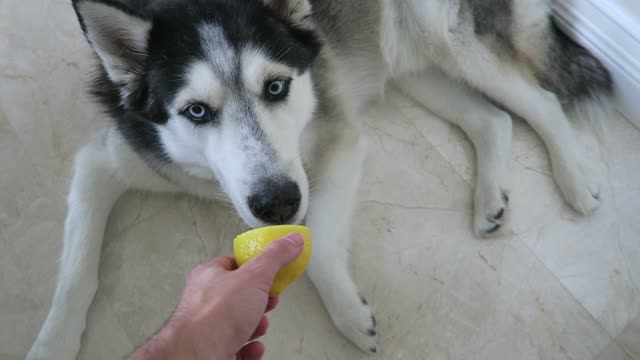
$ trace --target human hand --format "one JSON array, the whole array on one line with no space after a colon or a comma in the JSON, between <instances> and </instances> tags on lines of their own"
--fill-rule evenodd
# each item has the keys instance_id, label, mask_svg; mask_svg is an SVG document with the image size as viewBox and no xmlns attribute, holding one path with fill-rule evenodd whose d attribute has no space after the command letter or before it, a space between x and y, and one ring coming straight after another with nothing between
<instances>
[{"instance_id":1,"label":"human hand","mask_svg":"<svg viewBox=\"0 0 640 360\"><path fill-rule=\"evenodd\" d=\"M129 358L133 360L169 359L226 360L231 359L246 360L259 360L265 351L264 344L254 340L265 334L269 322L264 314L277 306L278 298L269 298L268 294L277 272L297 258L303 249L303 238L298 234L291 234L270 244L257 256L238 269L233 257L219 257L196 267L190 274L181 299L173 314L163 329Z\"/></svg>"}]
</instances>

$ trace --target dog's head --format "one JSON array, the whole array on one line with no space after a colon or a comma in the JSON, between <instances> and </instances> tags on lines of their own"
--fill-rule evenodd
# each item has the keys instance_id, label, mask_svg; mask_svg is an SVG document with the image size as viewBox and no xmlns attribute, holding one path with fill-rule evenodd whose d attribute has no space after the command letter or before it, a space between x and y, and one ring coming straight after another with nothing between
<instances>
[{"instance_id":1,"label":"dog's head","mask_svg":"<svg viewBox=\"0 0 640 360\"><path fill-rule=\"evenodd\" d=\"M253 227L276 223L293 223L301 221L307 210L309 186L300 155L300 143L303 130L312 117L316 101L311 71L311 66L321 46L310 19L311 8L307 0L215 0L169 1L73 0L84 33L101 61L100 73L94 90L107 105L123 134L137 150L170 162L192 176L218 181L246 222Z\"/></svg>"}]
</instances>

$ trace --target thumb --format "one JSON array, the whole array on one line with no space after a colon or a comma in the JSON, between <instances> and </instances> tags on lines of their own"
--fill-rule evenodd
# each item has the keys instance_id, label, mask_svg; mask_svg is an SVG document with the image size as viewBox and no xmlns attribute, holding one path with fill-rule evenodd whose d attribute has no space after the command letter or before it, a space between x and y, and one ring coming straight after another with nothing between
<instances>
[{"instance_id":1,"label":"thumb","mask_svg":"<svg viewBox=\"0 0 640 360\"><path fill-rule=\"evenodd\" d=\"M253 278L258 280L266 285L270 286L278 271L291 263L299 256L303 249L304 241L301 235L297 233L292 233L271 243L261 252L255 257L244 264L238 271L246 273L250 273Z\"/></svg>"}]
</instances>

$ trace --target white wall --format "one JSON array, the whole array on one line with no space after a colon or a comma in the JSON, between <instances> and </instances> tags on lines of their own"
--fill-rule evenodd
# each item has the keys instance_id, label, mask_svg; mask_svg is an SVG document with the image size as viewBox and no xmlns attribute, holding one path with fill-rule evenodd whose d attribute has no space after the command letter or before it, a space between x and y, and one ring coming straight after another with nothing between
<instances>
[{"instance_id":1,"label":"white wall","mask_svg":"<svg viewBox=\"0 0 640 360\"><path fill-rule=\"evenodd\" d=\"M607 0L615 4L617 3L620 8L629 14L637 19L640 19L640 1L638 0Z\"/></svg>"},{"instance_id":2,"label":"white wall","mask_svg":"<svg viewBox=\"0 0 640 360\"><path fill-rule=\"evenodd\" d=\"M599 57L611 71L615 81L618 104L621 112L640 129L640 0L555 0L555 10L560 23L569 34Z\"/></svg>"}]
</instances>

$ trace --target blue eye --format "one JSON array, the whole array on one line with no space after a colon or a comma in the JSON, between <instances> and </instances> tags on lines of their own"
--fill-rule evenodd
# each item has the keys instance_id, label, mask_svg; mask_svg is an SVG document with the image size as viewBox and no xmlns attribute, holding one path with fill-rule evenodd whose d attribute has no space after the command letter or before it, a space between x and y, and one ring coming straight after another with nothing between
<instances>
[{"instance_id":1,"label":"blue eye","mask_svg":"<svg viewBox=\"0 0 640 360\"><path fill-rule=\"evenodd\" d=\"M206 115L206 111L205 107L201 105L196 104L194 105L190 105L187 110L189 114L192 118L198 119L202 118Z\"/></svg>"},{"instance_id":2,"label":"blue eye","mask_svg":"<svg viewBox=\"0 0 640 360\"><path fill-rule=\"evenodd\" d=\"M285 89L285 81L283 80L275 80L277 81L273 81L269 84L268 89L270 95L277 96L281 94Z\"/></svg>"},{"instance_id":3,"label":"blue eye","mask_svg":"<svg viewBox=\"0 0 640 360\"><path fill-rule=\"evenodd\" d=\"M203 122L208 120L210 114L210 110L207 106L200 104L193 104L188 106L184 112L185 115L189 117L192 121L197 122Z\"/></svg>"},{"instance_id":4,"label":"blue eye","mask_svg":"<svg viewBox=\"0 0 640 360\"><path fill-rule=\"evenodd\" d=\"M270 101L276 101L284 99L287 95L289 91L289 85L291 80L277 79L279 80L272 80L265 83L264 88L264 94L266 99Z\"/></svg>"}]
</instances>

